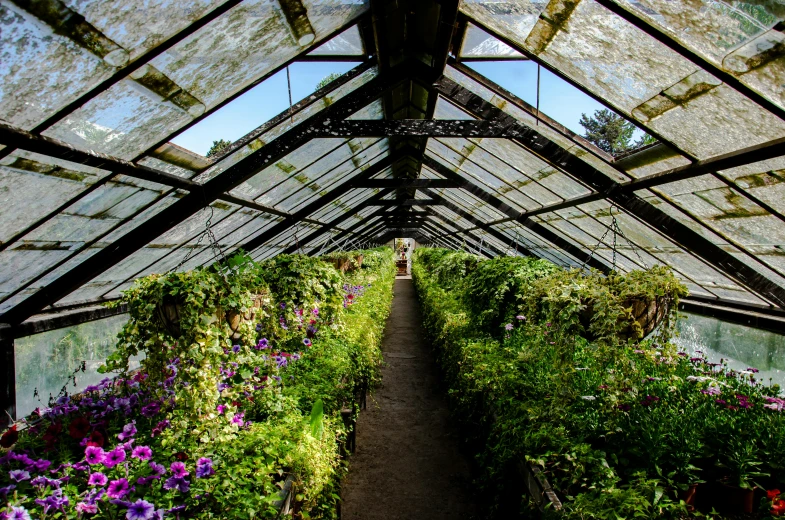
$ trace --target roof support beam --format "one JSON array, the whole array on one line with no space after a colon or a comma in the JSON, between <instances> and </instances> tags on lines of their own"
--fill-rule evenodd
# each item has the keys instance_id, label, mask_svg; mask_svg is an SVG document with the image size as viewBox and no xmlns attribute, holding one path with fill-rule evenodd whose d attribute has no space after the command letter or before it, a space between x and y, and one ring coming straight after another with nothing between
<instances>
[{"instance_id":1,"label":"roof support beam","mask_svg":"<svg viewBox=\"0 0 785 520\"><path fill-rule=\"evenodd\" d=\"M476 138L513 138L519 136L516 128L490 121L476 120L438 120L416 119L399 119L395 120L334 120L324 125L314 129L314 137L453 137Z\"/></svg>"},{"instance_id":2,"label":"roof support beam","mask_svg":"<svg viewBox=\"0 0 785 520\"><path fill-rule=\"evenodd\" d=\"M432 188L436 189L443 188L458 188L460 183L446 179L370 179L361 183L358 183L358 187L367 188L390 188L397 189L420 188Z\"/></svg>"},{"instance_id":3,"label":"roof support beam","mask_svg":"<svg viewBox=\"0 0 785 520\"><path fill-rule=\"evenodd\" d=\"M774 283L743 262L669 215L632 193L624 192L619 184L579 157L565 151L556 143L516 120L485 100L452 82L442 81L444 88L443 94L459 106L481 118L516 127L519 134L514 140L522 146L596 191L608 194L608 199L682 246L702 258L706 262L764 298L780 306L785 306L785 289Z\"/></svg>"},{"instance_id":4,"label":"roof support beam","mask_svg":"<svg viewBox=\"0 0 785 520\"><path fill-rule=\"evenodd\" d=\"M393 207L412 206L422 206L441 205L441 202L436 200L416 199L397 199L393 200L381 200L375 201L370 205L377 206Z\"/></svg>"},{"instance_id":5,"label":"roof support beam","mask_svg":"<svg viewBox=\"0 0 785 520\"><path fill-rule=\"evenodd\" d=\"M343 119L369 104L394 85L395 81L384 82L375 78L348 95L289 130L205 183L202 191L190 193L139 225L114 242L62 275L3 314L2 321L16 325L58 300L143 247L151 240L161 235L215 200L223 193L232 189L309 141L313 128L324 123L328 119Z\"/></svg>"},{"instance_id":6,"label":"roof support beam","mask_svg":"<svg viewBox=\"0 0 785 520\"><path fill-rule=\"evenodd\" d=\"M391 189L386 189L381 191L372 197L366 200L337 217L317 230L308 235L298 242L299 247L303 247L332 229L342 222L356 214L357 212L379 200L391 192ZM283 251L284 254L292 254L298 247L292 246Z\"/></svg>"},{"instance_id":7,"label":"roof support beam","mask_svg":"<svg viewBox=\"0 0 785 520\"><path fill-rule=\"evenodd\" d=\"M333 188L328 192L254 238L246 242L240 247L246 251L250 252L263 245L268 241L294 225L299 221L329 204L350 190L355 189L355 182L363 181L379 173L386 168L393 165L397 160L401 158L399 153L394 153L383 158L358 175Z\"/></svg>"},{"instance_id":8,"label":"roof support beam","mask_svg":"<svg viewBox=\"0 0 785 520\"><path fill-rule=\"evenodd\" d=\"M428 190L423 190L427 195L434 199L441 200L446 208L465 219L503 243L510 241L510 239L497 230L489 226L464 210L446 199L442 196ZM532 256L536 256L522 244L518 243L519 247L527 254Z\"/></svg>"}]
</instances>

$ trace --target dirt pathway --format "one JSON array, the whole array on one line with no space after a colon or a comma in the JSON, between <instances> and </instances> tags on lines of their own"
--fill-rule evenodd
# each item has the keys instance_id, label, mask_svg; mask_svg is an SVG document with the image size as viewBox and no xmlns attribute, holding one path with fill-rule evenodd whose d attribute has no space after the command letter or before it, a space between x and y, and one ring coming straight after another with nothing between
<instances>
[{"instance_id":1,"label":"dirt pathway","mask_svg":"<svg viewBox=\"0 0 785 520\"><path fill-rule=\"evenodd\" d=\"M368 408L359 414L356 451L351 458L349 473L343 484L342 520L450 519L468 520L473 514L468 464L458 450L458 442L448 422L447 404L437 385L438 376L435 361L424 339L419 306L411 278L396 279L392 313L387 323L382 347L386 364L382 371L384 384L368 401Z\"/></svg>"}]
</instances>

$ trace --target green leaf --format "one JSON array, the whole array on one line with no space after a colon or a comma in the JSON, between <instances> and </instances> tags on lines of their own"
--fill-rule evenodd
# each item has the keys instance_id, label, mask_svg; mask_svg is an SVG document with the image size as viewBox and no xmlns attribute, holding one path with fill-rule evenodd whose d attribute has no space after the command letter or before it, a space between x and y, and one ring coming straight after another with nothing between
<instances>
[{"instance_id":1,"label":"green leaf","mask_svg":"<svg viewBox=\"0 0 785 520\"><path fill-rule=\"evenodd\" d=\"M318 399L314 404L311 411L310 418L311 432L313 436L317 438L321 438L323 431L323 415L324 417L323 403L321 399Z\"/></svg>"}]
</instances>

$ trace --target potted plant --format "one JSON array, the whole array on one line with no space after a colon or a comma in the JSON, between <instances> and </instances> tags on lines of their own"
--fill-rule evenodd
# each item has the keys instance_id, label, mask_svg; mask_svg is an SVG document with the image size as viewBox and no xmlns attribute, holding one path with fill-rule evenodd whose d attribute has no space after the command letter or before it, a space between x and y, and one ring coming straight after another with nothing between
<instances>
[{"instance_id":1,"label":"potted plant","mask_svg":"<svg viewBox=\"0 0 785 520\"><path fill-rule=\"evenodd\" d=\"M770 475L759 470L763 463L757 459L759 454L754 443L750 442L743 442L737 439L731 439L723 453L720 453L720 460L716 465L726 470L727 475L718 482L721 490L719 509L729 514L740 513L751 513L753 509L754 497L754 492L757 486L753 479Z\"/></svg>"}]
</instances>

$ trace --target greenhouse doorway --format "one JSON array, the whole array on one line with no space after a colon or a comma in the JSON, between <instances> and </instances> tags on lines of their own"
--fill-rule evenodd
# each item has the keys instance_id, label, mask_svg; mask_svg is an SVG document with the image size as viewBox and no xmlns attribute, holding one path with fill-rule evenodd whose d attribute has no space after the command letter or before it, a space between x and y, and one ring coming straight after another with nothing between
<instances>
[{"instance_id":1,"label":"greenhouse doorway","mask_svg":"<svg viewBox=\"0 0 785 520\"><path fill-rule=\"evenodd\" d=\"M415 246L415 241L410 238L396 238L393 242L393 246L395 253L397 272L397 276L409 276L411 272L411 254L413 253Z\"/></svg>"}]
</instances>

